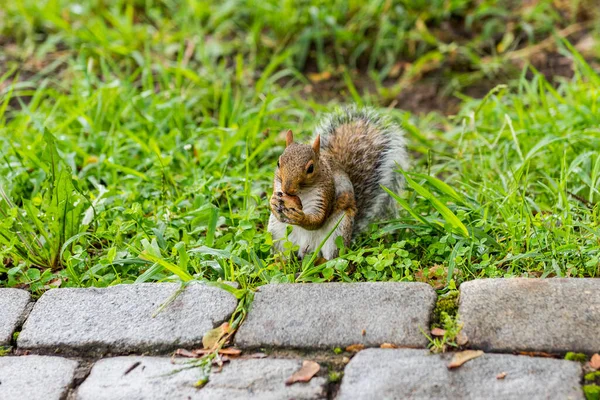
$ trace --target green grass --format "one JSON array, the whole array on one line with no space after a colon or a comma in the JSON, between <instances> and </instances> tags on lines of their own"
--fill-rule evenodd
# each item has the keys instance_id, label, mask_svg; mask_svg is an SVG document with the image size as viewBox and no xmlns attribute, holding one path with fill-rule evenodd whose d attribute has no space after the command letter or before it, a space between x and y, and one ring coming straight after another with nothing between
<instances>
[{"instance_id":1,"label":"green grass","mask_svg":"<svg viewBox=\"0 0 600 400\"><path fill-rule=\"evenodd\" d=\"M99 286L133 282L200 279L238 281L243 289L270 282L421 280L442 288L479 277L546 276L600 276L600 109L600 77L568 43L555 39L562 56L574 60L575 77L551 83L533 69L520 69L505 62L516 49L545 40L562 27L582 23L574 10L562 13L546 0L524 10L509 10L499 1L452 1L430 6L416 2L305 1L297 10L290 1L278 10L271 1L207 2L194 0L178 8L175 2L21 2L0 1L0 30L5 42L0 55L0 149L0 286L28 287L36 296L50 287ZM277 262L270 252L272 241L265 228L274 165L283 147L281 132L290 128L307 139L319 115L341 101L381 106L431 67L447 78L449 91L482 80L505 78L506 86L498 87L482 100L465 99L458 114L448 117L435 113L415 115L393 108L383 110L406 128L413 160L411 171L405 171L409 185L397 198L402 211L398 220L380 222L335 260L322 265ZM347 87L336 101L320 104L318 93L307 94L305 73L331 71ZM467 31L464 38L444 37L444 27L451 23ZM358 90L354 83L358 74L376 82L372 91ZM387 85L399 58L411 64ZM499 36L509 22L512 37Z\"/></svg>"}]
</instances>

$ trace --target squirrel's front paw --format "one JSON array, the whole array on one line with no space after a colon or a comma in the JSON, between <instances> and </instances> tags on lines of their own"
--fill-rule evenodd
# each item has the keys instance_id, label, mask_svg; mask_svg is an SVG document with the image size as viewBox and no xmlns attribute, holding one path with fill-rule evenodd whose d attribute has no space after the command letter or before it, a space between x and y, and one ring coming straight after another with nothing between
<instances>
[{"instance_id":1,"label":"squirrel's front paw","mask_svg":"<svg viewBox=\"0 0 600 400\"><path fill-rule=\"evenodd\" d=\"M304 219L305 215L303 211L293 207L289 208L284 207L281 213L282 221L283 222L295 225L301 225Z\"/></svg>"},{"instance_id":2,"label":"squirrel's front paw","mask_svg":"<svg viewBox=\"0 0 600 400\"><path fill-rule=\"evenodd\" d=\"M276 216L277 216L281 213L283 206L284 203L282 198L281 197L281 192L275 193L274 193L270 199L270 206L272 213Z\"/></svg>"},{"instance_id":3,"label":"squirrel's front paw","mask_svg":"<svg viewBox=\"0 0 600 400\"><path fill-rule=\"evenodd\" d=\"M303 216L301 199L296 196L290 196L280 192L275 192L270 199L270 205L273 215L281 222L294 224L301 220Z\"/></svg>"}]
</instances>

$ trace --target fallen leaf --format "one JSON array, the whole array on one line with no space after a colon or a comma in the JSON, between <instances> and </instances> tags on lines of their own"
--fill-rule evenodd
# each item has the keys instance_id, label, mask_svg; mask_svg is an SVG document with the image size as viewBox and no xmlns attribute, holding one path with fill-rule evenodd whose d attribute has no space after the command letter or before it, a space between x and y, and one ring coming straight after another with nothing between
<instances>
[{"instance_id":1,"label":"fallen leaf","mask_svg":"<svg viewBox=\"0 0 600 400\"><path fill-rule=\"evenodd\" d=\"M58 278L56 278L48 282L48 286L52 288L58 288L62 283L62 279Z\"/></svg>"},{"instance_id":2,"label":"fallen leaf","mask_svg":"<svg viewBox=\"0 0 600 400\"><path fill-rule=\"evenodd\" d=\"M305 360L302 365L303 366L285 381L285 385L290 385L297 382L309 382L312 378L312 377L318 373L320 369L320 365L313 361Z\"/></svg>"},{"instance_id":3,"label":"fallen leaf","mask_svg":"<svg viewBox=\"0 0 600 400\"><path fill-rule=\"evenodd\" d=\"M429 284L435 289L440 289L446 286L447 276L447 267L445 268L441 265L436 264L423 271L418 271L415 275L416 279L420 282L424 282Z\"/></svg>"},{"instance_id":4,"label":"fallen leaf","mask_svg":"<svg viewBox=\"0 0 600 400\"><path fill-rule=\"evenodd\" d=\"M325 71L321 73L312 73L308 74L309 79L314 83L316 83L327 80L331 78L331 74L329 71Z\"/></svg>"},{"instance_id":5,"label":"fallen leaf","mask_svg":"<svg viewBox=\"0 0 600 400\"><path fill-rule=\"evenodd\" d=\"M212 363L214 365L219 366L217 367L222 367L224 363L228 362L230 361L229 357L225 356L221 356L223 357L217 357L213 358Z\"/></svg>"},{"instance_id":6,"label":"fallen leaf","mask_svg":"<svg viewBox=\"0 0 600 400\"><path fill-rule=\"evenodd\" d=\"M456 337L456 341L459 346L463 346L467 344L468 342L468 337L463 333L458 333L458 334Z\"/></svg>"},{"instance_id":7,"label":"fallen leaf","mask_svg":"<svg viewBox=\"0 0 600 400\"><path fill-rule=\"evenodd\" d=\"M225 322L222 325L209 331L205 333L202 339L202 343L205 349L212 349L216 346L220 339L228 333L229 329L229 323Z\"/></svg>"},{"instance_id":8,"label":"fallen leaf","mask_svg":"<svg viewBox=\"0 0 600 400\"><path fill-rule=\"evenodd\" d=\"M435 328L431 330L431 334L434 336L442 337L446 334L446 330L439 328Z\"/></svg>"},{"instance_id":9,"label":"fallen leaf","mask_svg":"<svg viewBox=\"0 0 600 400\"><path fill-rule=\"evenodd\" d=\"M600 354L594 354L591 358L591 359L589 363L590 367L597 370L600 370Z\"/></svg>"},{"instance_id":10,"label":"fallen leaf","mask_svg":"<svg viewBox=\"0 0 600 400\"><path fill-rule=\"evenodd\" d=\"M384 343L380 345L380 348L385 349L392 349L397 348L397 346L393 344L389 343Z\"/></svg>"},{"instance_id":11,"label":"fallen leaf","mask_svg":"<svg viewBox=\"0 0 600 400\"><path fill-rule=\"evenodd\" d=\"M347 346L345 350L349 352L358 352L364 349L366 347L362 344L355 344Z\"/></svg>"},{"instance_id":12,"label":"fallen leaf","mask_svg":"<svg viewBox=\"0 0 600 400\"><path fill-rule=\"evenodd\" d=\"M219 350L219 352L218 353L223 355L236 356L240 355L242 352L242 350L235 348L226 348Z\"/></svg>"},{"instance_id":13,"label":"fallen leaf","mask_svg":"<svg viewBox=\"0 0 600 400\"><path fill-rule=\"evenodd\" d=\"M468 361L481 356L485 353L480 350L466 350L464 351L455 353L449 365L448 364L448 369L458 368Z\"/></svg>"},{"instance_id":14,"label":"fallen leaf","mask_svg":"<svg viewBox=\"0 0 600 400\"><path fill-rule=\"evenodd\" d=\"M184 349L177 349L174 354L174 355L179 356L191 358L197 358L198 355L194 352Z\"/></svg>"},{"instance_id":15,"label":"fallen leaf","mask_svg":"<svg viewBox=\"0 0 600 400\"><path fill-rule=\"evenodd\" d=\"M500 380L504 379L507 375L507 373L505 372L503 372L499 374L495 377L499 380Z\"/></svg>"},{"instance_id":16,"label":"fallen leaf","mask_svg":"<svg viewBox=\"0 0 600 400\"><path fill-rule=\"evenodd\" d=\"M314 265L314 266L318 266L323 264L327 262L328 260L322 257L319 257L315 260Z\"/></svg>"},{"instance_id":17,"label":"fallen leaf","mask_svg":"<svg viewBox=\"0 0 600 400\"><path fill-rule=\"evenodd\" d=\"M218 351L218 354L223 355L235 356L239 356L242 352L240 349L232 348L223 348ZM192 353L198 356L199 356L211 353L214 350L210 349L197 349L192 351Z\"/></svg>"}]
</instances>

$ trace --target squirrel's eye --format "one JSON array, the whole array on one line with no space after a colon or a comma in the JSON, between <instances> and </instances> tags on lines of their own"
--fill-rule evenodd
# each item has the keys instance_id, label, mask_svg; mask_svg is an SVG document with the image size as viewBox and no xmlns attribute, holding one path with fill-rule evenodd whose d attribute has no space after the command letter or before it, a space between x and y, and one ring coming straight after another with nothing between
<instances>
[{"instance_id":1,"label":"squirrel's eye","mask_svg":"<svg viewBox=\"0 0 600 400\"><path fill-rule=\"evenodd\" d=\"M314 165L312 164L308 166L307 170L307 174L309 174L313 173L314 169Z\"/></svg>"}]
</instances>

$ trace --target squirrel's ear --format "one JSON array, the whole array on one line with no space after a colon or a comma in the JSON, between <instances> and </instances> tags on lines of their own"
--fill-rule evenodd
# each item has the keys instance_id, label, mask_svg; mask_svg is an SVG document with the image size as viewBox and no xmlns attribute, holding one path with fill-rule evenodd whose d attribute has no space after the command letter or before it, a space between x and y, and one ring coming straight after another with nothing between
<instances>
[{"instance_id":1,"label":"squirrel's ear","mask_svg":"<svg viewBox=\"0 0 600 400\"><path fill-rule=\"evenodd\" d=\"M286 147L293 143L293 135L292 130L288 130L286 134Z\"/></svg>"},{"instance_id":2,"label":"squirrel's ear","mask_svg":"<svg viewBox=\"0 0 600 400\"><path fill-rule=\"evenodd\" d=\"M317 135L314 141L313 140L312 148L317 155L319 155L320 149L320 135Z\"/></svg>"}]
</instances>

